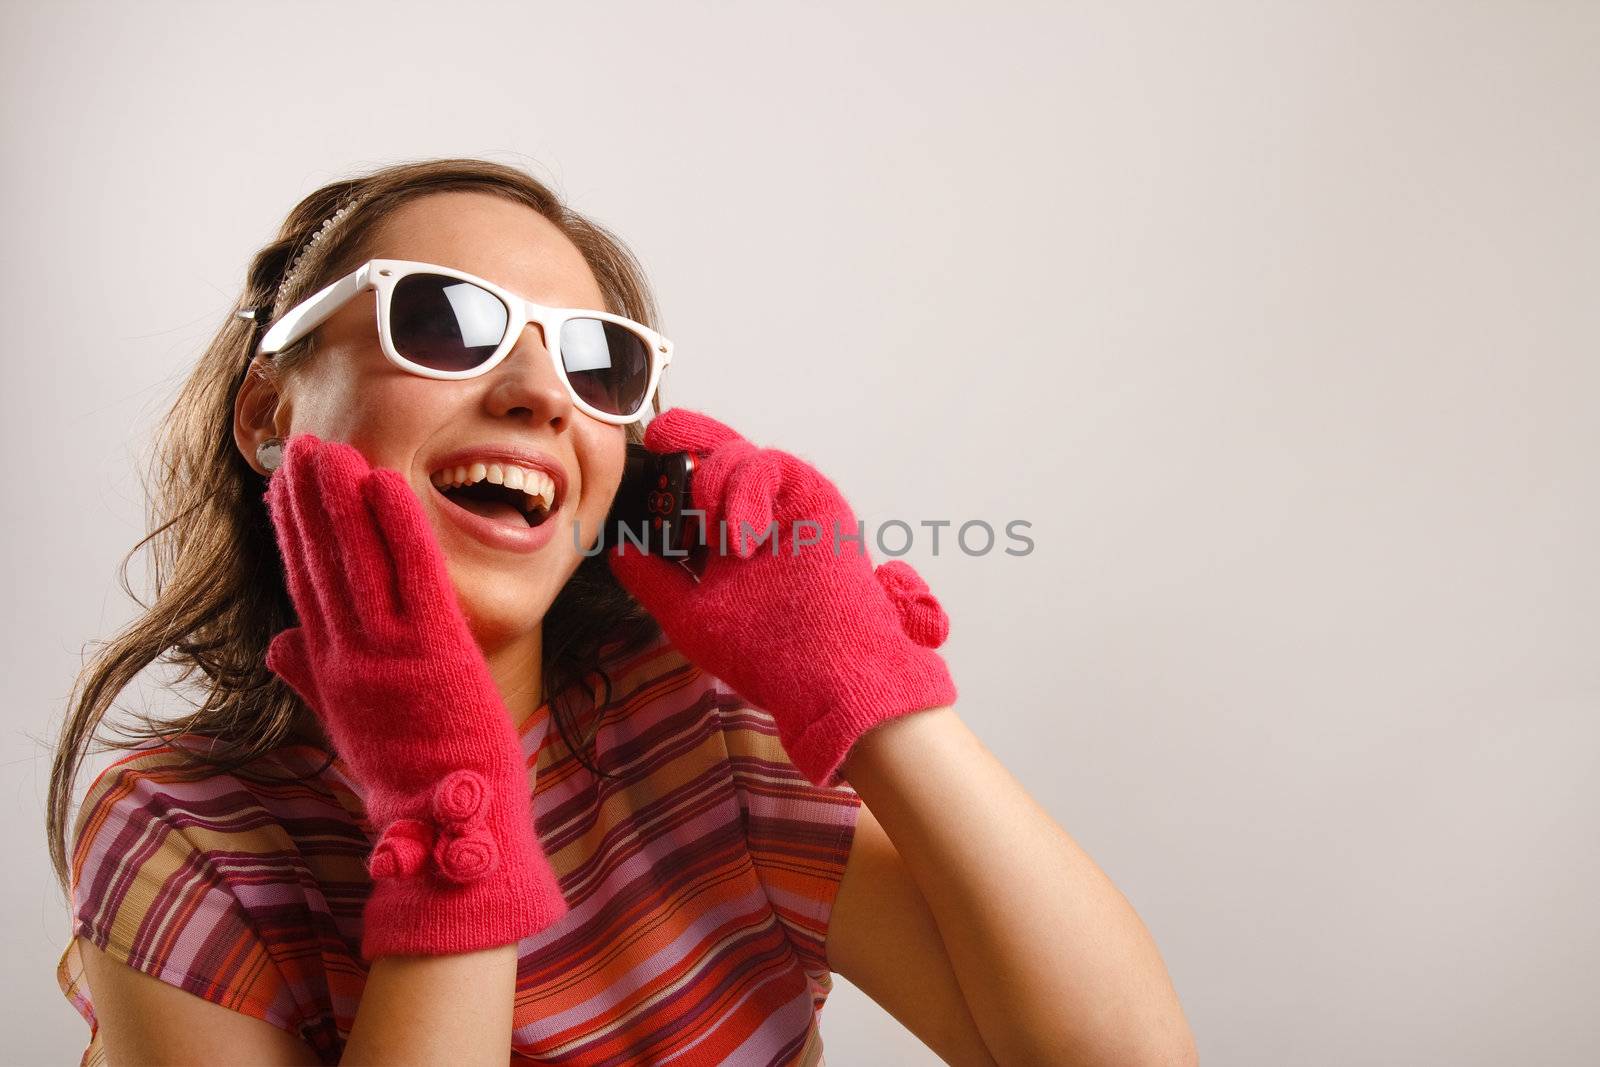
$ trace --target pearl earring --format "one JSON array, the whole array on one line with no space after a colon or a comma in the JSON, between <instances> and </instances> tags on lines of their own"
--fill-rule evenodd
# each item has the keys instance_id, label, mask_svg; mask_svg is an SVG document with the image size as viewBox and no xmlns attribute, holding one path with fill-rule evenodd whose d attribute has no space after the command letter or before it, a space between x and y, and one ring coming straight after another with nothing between
<instances>
[{"instance_id":1,"label":"pearl earring","mask_svg":"<svg viewBox=\"0 0 1600 1067\"><path fill-rule=\"evenodd\" d=\"M269 474L281 465L283 460L283 443L281 439L271 438L259 444L256 455L259 461L267 470Z\"/></svg>"}]
</instances>

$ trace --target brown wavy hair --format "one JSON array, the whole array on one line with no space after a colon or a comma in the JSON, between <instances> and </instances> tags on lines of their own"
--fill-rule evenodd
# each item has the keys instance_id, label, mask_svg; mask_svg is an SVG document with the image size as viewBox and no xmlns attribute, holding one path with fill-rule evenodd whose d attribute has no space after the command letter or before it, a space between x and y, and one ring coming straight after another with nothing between
<instances>
[{"instance_id":1,"label":"brown wavy hair","mask_svg":"<svg viewBox=\"0 0 1600 1067\"><path fill-rule=\"evenodd\" d=\"M655 303L639 263L617 236L567 207L554 190L519 169L484 160L448 158L398 164L324 186L304 198L250 263L241 297L205 350L157 430L150 476L140 473L149 505L148 534L126 554L119 569L121 587L145 611L112 639L102 643L77 677L54 754L45 819L52 862L63 892L69 892L68 814L79 769L118 694L146 667L156 660L180 668L174 687L198 676L203 699L192 713L163 721L143 713L130 726L107 722L121 737L103 739L107 750L130 749L151 739L168 743L187 734L207 740L206 751L179 745L195 777L235 771L287 742L327 744L297 694L264 665L270 638L297 622L263 495L267 482L240 454L233 433L235 399L249 369L259 326L236 316L236 310L271 305L277 314L369 258L365 240L385 213L410 198L446 190L485 190L531 207L554 223L584 255L611 311L659 329ZM580 709L609 703L612 683L602 668L608 657L641 648L661 633L653 619L618 585L601 553L585 558L544 616L542 694L566 744L593 773L602 774L582 753L594 734L575 742ZM314 335L255 366L276 382L293 375L315 350ZM154 600L148 607L128 583L128 562L147 545L152 555ZM296 260L322 223L350 202L357 206ZM626 427L629 441L642 439L641 424ZM290 266L295 267L290 289L277 293ZM599 678L593 693L584 683Z\"/></svg>"}]
</instances>

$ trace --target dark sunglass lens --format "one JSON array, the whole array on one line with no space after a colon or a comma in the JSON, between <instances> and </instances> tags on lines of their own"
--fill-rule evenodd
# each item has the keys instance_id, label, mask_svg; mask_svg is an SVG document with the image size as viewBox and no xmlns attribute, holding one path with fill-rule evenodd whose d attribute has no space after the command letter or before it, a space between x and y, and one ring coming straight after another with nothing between
<instances>
[{"instance_id":1,"label":"dark sunglass lens","mask_svg":"<svg viewBox=\"0 0 1600 1067\"><path fill-rule=\"evenodd\" d=\"M574 390L586 402L609 414L630 415L638 411L644 403L650 377L651 355L648 341L632 330L617 324L594 318L573 318L564 323L560 342L563 365Z\"/></svg>"},{"instance_id":2,"label":"dark sunglass lens","mask_svg":"<svg viewBox=\"0 0 1600 1067\"><path fill-rule=\"evenodd\" d=\"M475 284L446 276L424 273L405 276L395 285L390 308L390 333L396 350L404 357L423 366L442 371L466 371L478 366L490 357L504 338L510 312L497 297Z\"/></svg>"}]
</instances>

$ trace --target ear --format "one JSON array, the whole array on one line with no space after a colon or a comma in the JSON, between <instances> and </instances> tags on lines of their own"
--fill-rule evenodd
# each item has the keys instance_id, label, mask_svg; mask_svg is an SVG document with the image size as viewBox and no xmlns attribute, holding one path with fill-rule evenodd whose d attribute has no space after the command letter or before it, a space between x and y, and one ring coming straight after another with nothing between
<instances>
[{"instance_id":1,"label":"ear","mask_svg":"<svg viewBox=\"0 0 1600 1067\"><path fill-rule=\"evenodd\" d=\"M287 441L290 423L290 405L259 356L253 358L235 398L233 430L236 444L252 469L265 477L268 473L257 457L257 449L265 441L274 437Z\"/></svg>"}]
</instances>

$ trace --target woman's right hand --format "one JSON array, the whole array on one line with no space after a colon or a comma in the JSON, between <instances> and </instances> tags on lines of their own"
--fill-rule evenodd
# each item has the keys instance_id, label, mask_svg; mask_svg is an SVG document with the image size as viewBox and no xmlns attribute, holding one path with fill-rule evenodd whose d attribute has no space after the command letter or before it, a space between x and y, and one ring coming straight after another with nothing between
<instances>
[{"instance_id":1,"label":"woman's right hand","mask_svg":"<svg viewBox=\"0 0 1600 1067\"><path fill-rule=\"evenodd\" d=\"M266 664L306 700L363 791L369 822L380 835L368 864L375 884L364 914L363 956L460 953L515 942L554 923L568 911L554 871L536 839L528 775L517 732L462 611L440 547L416 493L399 472L371 466L356 448L306 433L292 436L265 495L300 624L273 637Z\"/></svg>"}]
</instances>

